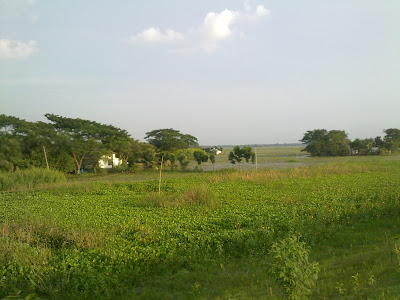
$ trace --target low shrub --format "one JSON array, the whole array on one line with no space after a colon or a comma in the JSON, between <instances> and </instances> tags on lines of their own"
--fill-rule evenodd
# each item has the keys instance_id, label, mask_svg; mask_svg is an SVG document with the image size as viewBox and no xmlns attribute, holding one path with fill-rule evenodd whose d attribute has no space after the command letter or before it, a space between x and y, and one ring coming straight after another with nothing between
<instances>
[{"instance_id":1,"label":"low shrub","mask_svg":"<svg viewBox=\"0 0 400 300\"><path fill-rule=\"evenodd\" d=\"M309 250L305 243L300 241L298 236L294 235L273 244L271 251L274 261L274 263L270 271L272 275L276 278L277 282L281 284L288 299L307 299L307 296L312 293L312 289L315 285L318 278L318 274L319 270L318 263L309 261Z\"/></svg>"},{"instance_id":2,"label":"low shrub","mask_svg":"<svg viewBox=\"0 0 400 300\"><path fill-rule=\"evenodd\" d=\"M14 165L10 162L6 160L0 160L0 172L12 172L14 169Z\"/></svg>"},{"instance_id":3,"label":"low shrub","mask_svg":"<svg viewBox=\"0 0 400 300\"><path fill-rule=\"evenodd\" d=\"M216 196L212 190L206 185L200 185L198 186L194 186L188 189L180 196L175 200L175 203L180 204L188 204L206 206L211 208L216 206Z\"/></svg>"}]
</instances>

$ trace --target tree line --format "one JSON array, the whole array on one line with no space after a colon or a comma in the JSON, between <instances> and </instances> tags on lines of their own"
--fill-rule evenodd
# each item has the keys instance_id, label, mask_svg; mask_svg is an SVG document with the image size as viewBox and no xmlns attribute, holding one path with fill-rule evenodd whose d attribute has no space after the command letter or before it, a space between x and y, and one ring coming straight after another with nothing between
<instances>
[{"instance_id":1,"label":"tree line","mask_svg":"<svg viewBox=\"0 0 400 300\"><path fill-rule=\"evenodd\" d=\"M372 138L361 139L357 138L353 141L348 138L348 134L344 131L340 130L332 130L328 131L324 129L308 130L300 141L307 146L302 151L308 152L313 156L344 156L348 155L391 154L397 152L400 147L400 129L390 128L382 131L386 134L383 138L379 136Z\"/></svg>"},{"instance_id":2,"label":"tree line","mask_svg":"<svg viewBox=\"0 0 400 300\"><path fill-rule=\"evenodd\" d=\"M223 150L217 147L204 149L200 148L196 137L188 134L184 134L175 129L160 129L147 132L145 137L146 143L133 139L126 130L110 125L102 124L92 121L75 118L69 118L53 114L44 114L49 122L31 122L11 116L0 115L0 171L12 171L16 169L25 169L33 167L45 167L67 172L75 172L79 174L82 169L97 170L99 158L108 157L113 153L123 162L118 168L124 170L139 165L146 167L153 167L163 161L166 166L175 166L178 162L182 170L186 168L191 160L195 160L199 166L209 160L214 164L215 160L216 150Z\"/></svg>"},{"instance_id":3,"label":"tree line","mask_svg":"<svg viewBox=\"0 0 400 300\"><path fill-rule=\"evenodd\" d=\"M44 114L48 122L31 122L11 116L7 116L3 114L0 118L0 171L12 171L16 169L25 169L33 167L48 168L65 172L75 172L79 174L82 169L97 170L100 158L107 157L113 153L119 158L122 164L118 166L119 170L124 170L140 165L144 167L153 167L163 162L166 166L186 168L193 159L200 167L203 162L211 161L214 165L216 156L223 148L217 147L200 148L196 137L173 129L159 129L147 132L145 138L146 142L141 142L132 138L127 131L114 126L77 118L69 118L53 114ZM307 146L302 150L314 156L339 156L353 154L366 154L395 153L400 146L400 129L391 128L384 130L385 136L367 139L357 139L350 141L345 131L320 129L307 131L300 141ZM255 154L251 146L243 147L235 146L228 156L228 160L233 164L239 164L245 161L255 163Z\"/></svg>"}]
</instances>

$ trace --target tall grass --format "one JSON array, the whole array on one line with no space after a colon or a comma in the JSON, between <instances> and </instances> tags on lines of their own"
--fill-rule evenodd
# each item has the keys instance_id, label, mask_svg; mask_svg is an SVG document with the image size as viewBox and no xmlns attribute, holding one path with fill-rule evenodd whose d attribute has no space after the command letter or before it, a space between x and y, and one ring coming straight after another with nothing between
<instances>
[{"instance_id":1,"label":"tall grass","mask_svg":"<svg viewBox=\"0 0 400 300\"><path fill-rule=\"evenodd\" d=\"M148 195L144 200L143 204L159 207L171 207L194 206L201 206L211 208L215 208L217 205L217 198L215 193L206 185L202 184L203 185L196 185L192 186L185 190L182 194L171 197L163 192L159 194L154 192Z\"/></svg>"},{"instance_id":2,"label":"tall grass","mask_svg":"<svg viewBox=\"0 0 400 300\"><path fill-rule=\"evenodd\" d=\"M66 177L62 172L51 170L42 169L36 168L25 170L18 170L12 173L0 173L0 191L10 191L22 189L27 189L34 188L55 183L66 182Z\"/></svg>"}]
</instances>

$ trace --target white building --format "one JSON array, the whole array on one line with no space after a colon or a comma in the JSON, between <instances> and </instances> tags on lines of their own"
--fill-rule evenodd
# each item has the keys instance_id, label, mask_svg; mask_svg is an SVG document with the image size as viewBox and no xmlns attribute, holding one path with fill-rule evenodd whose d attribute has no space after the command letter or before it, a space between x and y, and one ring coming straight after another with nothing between
<instances>
[{"instance_id":1,"label":"white building","mask_svg":"<svg viewBox=\"0 0 400 300\"><path fill-rule=\"evenodd\" d=\"M115 153L111 154L113 155L108 155L102 156L98 163L99 168L108 169L114 168L121 165L122 164L122 160L116 157Z\"/></svg>"}]
</instances>

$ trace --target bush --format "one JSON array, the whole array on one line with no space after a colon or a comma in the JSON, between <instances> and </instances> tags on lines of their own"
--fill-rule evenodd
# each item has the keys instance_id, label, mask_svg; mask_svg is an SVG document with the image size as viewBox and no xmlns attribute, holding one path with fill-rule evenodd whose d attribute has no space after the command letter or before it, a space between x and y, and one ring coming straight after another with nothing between
<instances>
[{"instance_id":1,"label":"bush","mask_svg":"<svg viewBox=\"0 0 400 300\"><path fill-rule=\"evenodd\" d=\"M276 278L277 282L281 284L288 299L307 299L307 296L312 293L312 289L315 285L318 278L318 274L319 270L318 263L309 261L309 251L304 242L300 242L298 237L294 235L282 240L278 243L274 243L271 250L274 259L274 263L271 269L271 274Z\"/></svg>"},{"instance_id":2,"label":"bush","mask_svg":"<svg viewBox=\"0 0 400 300\"><path fill-rule=\"evenodd\" d=\"M0 174L0 190L3 191L14 190L28 188L33 188L45 185L62 182L66 182L66 177L62 172L51 170L42 169L36 168L25 170L22 171L18 170L12 173L4 174Z\"/></svg>"},{"instance_id":3,"label":"bush","mask_svg":"<svg viewBox=\"0 0 400 300\"><path fill-rule=\"evenodd\" d=\"M397 256L398 260L399 268L400 266L400 240L397 240L396 244L395 245L395 252Z\"/></svg>"},{"instance_id":4,"label":"bush","mask_svg":"<svg viewBox=\"0 0 400 300\"><path fill-rule=\"evenodd\" d=\"M216 205L216 197L214 193L209 189L207 185L202 185L198 186L194 186L185 191L181 196L177 198L176 202L180 204L189 204L200 205L210 207L215 207Z\"/></svg>"},{"instance_id":5,"label":"bush","mask_svg":"<svg viewBox=\"0 0 400 300\"><path fill-rule=\"evenodd\" d=\"M199 186L195 186L188 189L178 196L168 195L164 192L159 193L155 192L148 194L146 197L139 201L139 204L160 207L180 207L188 205L202 206L212 208L216 207L216 197L214 193L205 185L201 185Z\"/></svg>"},{"instance_id":6,"label":"bush","mask_svg":"<svg viewBox=\"0 0 400 300\"><path fill-rule=\"evenodd\" d=\"M0 160L0 172L12 172L14 169L14 165L10 162L6 160Z\"/></svg>"}]
</instances>

